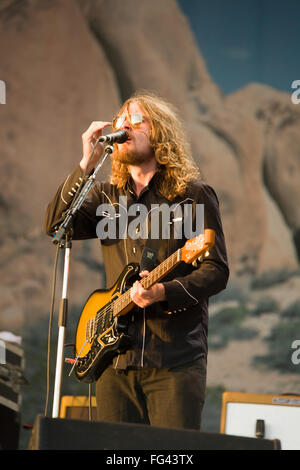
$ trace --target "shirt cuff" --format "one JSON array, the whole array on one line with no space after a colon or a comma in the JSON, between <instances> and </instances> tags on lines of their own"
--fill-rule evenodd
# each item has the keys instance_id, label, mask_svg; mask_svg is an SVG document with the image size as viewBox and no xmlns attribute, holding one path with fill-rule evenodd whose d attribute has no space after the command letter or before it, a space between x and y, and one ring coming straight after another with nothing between
<instances>
[{"instance_id":1,"label":"shirt cuff","mask_svg":"<svg viewBox=\"0 0 300 470\"><path fill-rule=\"evenodd\" d=\"M187 308L192 307L198 304L199 302L192 294L188 292L188 291L181 281L174 279L174 280L163 283L165 290L166 297L168 305L168 313L174 313L186 310Z\"/></svg>"}]
</instances>

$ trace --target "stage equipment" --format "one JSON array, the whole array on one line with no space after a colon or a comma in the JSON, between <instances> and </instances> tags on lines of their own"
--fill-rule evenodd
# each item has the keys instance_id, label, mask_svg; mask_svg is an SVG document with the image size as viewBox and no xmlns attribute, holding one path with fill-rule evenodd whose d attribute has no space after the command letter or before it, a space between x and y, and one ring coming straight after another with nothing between
<instances>
[{"instance_id":1,"label":"stage equipment","mask_svg":"<svg viewBox=\"0 0 300 470\"><path fill-rule=\"evenodd\" d=\"M89 396L62 396L61 400L60 413L60 418L89 420L96 421L97 417L96 396L92 396L90 401Z\"/></svg>"},{"instance_id":2,"label":"stage equipment","mask_svg":"<svg viewBox=\"0 0 300 470\"><path fill-rule=\"evenodd\" d=\"M0 382L0 449L7 450L13 450L18 448L20 428L20 408L22 400L21 385L28 383L23 375L24 365L24 352L22 347L17 344L6 341L1 339Z\"/></svg>"},{"instance_id":3,"label":"stage equipment","mask_svg":"<svg viewBox=\"0 0 300 470\"><path fill-rule=\"evenodd\" d=\"M65 255L63 277L62 294L59 313L58 324L58 333L57 352L55 376L53 404L52 411L52 417L56 419L59 415L59 410L62 382L62 374L64 362L64 343L67 324L68 302L67 296L69 269L70 265L70 257L72 242L72 223L73 219L85 200L95 181L98 172L106 159L113 151L113 146L107 145L102 159L98 164L91 175L87 179L83 177L83 186L79 188L69 208L66 212L64 220L58 228L53 237L53 243L65 249ZM100 141L100 137L95 144L93 152L90 158L91 159L94 153L96 146Z\"/></svg>"},{"instance_id":4,"label":"stage equipment","mask_svg":"<svg viewBox=\"0 0 300 470\"><path fill-rule=\"evenodd\" d=\"M280 439L282 450L300 450L300 435L299 431L300 415L300 396L292 394L260 394L236 393L227 391L223 393L222 400L222 408L220 428L221 433L232 435L270 439Z\"/></svg>"},{"instance_id":5,"label":"stage equipment","mask_svg":"<svg viewBox=\"0 0 300 470\"><path fill-rule=\"evenodd\" d=\"M83 420L65 419L58 418L54 419L42 416L37 416L29 447L32 450L104 450L108 452L122 450L151 450L152 455L154 450L180 450L181 454L188 450L276 450L280 448L280 441L270 440L233 436L189 430L180 430L136 424L97 422L91 422Z\"/></svg>"}]
</instances>

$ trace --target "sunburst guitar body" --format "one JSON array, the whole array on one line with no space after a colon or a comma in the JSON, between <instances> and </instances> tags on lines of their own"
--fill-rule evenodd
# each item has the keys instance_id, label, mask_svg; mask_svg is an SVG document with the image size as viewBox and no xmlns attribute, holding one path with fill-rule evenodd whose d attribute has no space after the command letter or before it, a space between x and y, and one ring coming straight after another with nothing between
<instances>
[{"instance_id":1,"label":"sunburst guitar body","mask_svg":"<svg viewBox=\"0 0 300 470\"><path fill-rule=\"evenodd\" d=\"M115 356L125 351L131 345L131 339L127 332L128 314L135 306L131 298L131 286L138 278L145 289L149 288L160 280L176 266L181 262L192 263L198 259L202 260L209 252L214 243L214 230L206 229L204 233L186 242L184 246L170 256L145 277L139 279L139 265L132 263L127 265L112 288L105 290L96 290L88 298L81 313L77 327L75 341L75 362L73 367L77 378L81 381L89 383L96 381L112 361Z\"/></svg>"}]
</instances>

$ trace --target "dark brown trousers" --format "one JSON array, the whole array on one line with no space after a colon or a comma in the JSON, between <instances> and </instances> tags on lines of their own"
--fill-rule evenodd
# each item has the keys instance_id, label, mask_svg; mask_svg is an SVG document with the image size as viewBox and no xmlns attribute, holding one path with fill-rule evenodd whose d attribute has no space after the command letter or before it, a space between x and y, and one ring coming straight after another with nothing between
<instances>
[{"instance_id":1,"label":"dark brown trousers","mask_svg":"<svg viewBox=\"0 0 300 470\"><path fill-rule=\"evenodd\" d=\"M136 423L164 427L183 429L200 429L202 408L204 404L206 383L206 359L202 358L196 362L172 369L140 368L131 368L124 370L117 370L111 367L107 368L98 381L96 385L97 413L100 421Z\"/></svg>"}]
</instances>

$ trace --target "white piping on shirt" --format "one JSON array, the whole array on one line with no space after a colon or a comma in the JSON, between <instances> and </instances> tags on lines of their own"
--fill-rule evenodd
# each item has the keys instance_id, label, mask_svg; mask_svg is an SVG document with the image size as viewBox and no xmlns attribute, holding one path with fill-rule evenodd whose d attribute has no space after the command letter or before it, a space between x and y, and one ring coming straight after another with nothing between
<instances>
[{"instance_id":1,"label":"white piping on shirt","mask_svg":"<svg viewBox=\"0 0 300 470\"><path fill-rule=\"evenodd\" d=\"M101 190L101 192L107 199L108 200L110 205L113 206L118 205L126 210L127 210L126 207L119 203L118 202L114 203L111 200L104 190ZM124 247L126 259L126 264L128 264L128 256L126 244L126 238L124 238ZM120 354L118 354L115 364L114 369L117 369L119 360L120 358ZM126 220L126 232L127 234L127 230L128 222L126 218Z\"/></svg>"},{"instance_id":2,"label":"white piping on shirt","mask_svg":"<svg viewBox=\"0 0 300 470\"><path fill-rule=\"evenodd\" d=\"M68 203L63 197L63 192L66 184L71 175L69 175L66 179L62 188L60 195L62 201L67 205Z\"/></svg>"},{"instance_id":3,"label":"white piping on shirt","mask_svg":"<svg viewBox=\"0 0 300 470\"><path fill-rule=\"evenodd\" d=\"M145 342L146 325L145 318L145 308L143 308L143 341L142 346L141 361L141 365L143 368L144 364L144 360Z\"/></svg>"},{"instance_id":4,"label":"white piping on shirt","mask_svg":"<svg viewBox=\"0 0 300 470\"><path fill-rule=\"evenodd\" d=\"M177 282L178 282L189 296L194 300L195 300L198 305L199 301L191 294L190 294L180 281L176 279L173 280Z\"/></svg>"},{"instance_id":5,"label":"white piping on shirt","mask_svg":"<svg viewBox=\"0 0 300 470\"><path fill-rule=\"evenodd\" d=\"M118 205L127 211L126 207L119 203L118 202L114 203L113 203L109 197L105 192L104 190L101 190L101 193L106 197L112 207L113 206ZM126 259L126 264L128 264L129 263L127 249L126 242L127 238L124 237L123 242L124 240L124 248ZM126 232L127 234L128 224L128 219L126 219Z\"/></svg>"},{"instance_id":6,"label":"white piping on shirt","mask_svg":"<svg viewBox=\"0 0 300 470\"><path fill-rule=\"evenodd\" d=\"M120 353L117 357L117 358L114 368L117 369L118 364L120 356Z\"/></svg>"},{"instance_id":7,"label":"white piping on shirt","mask_svg":"<svg viewBox=\"0 0 300 470\"><path fill-rule=\"evenodd\" d=\"M146 325L145 312L145 308L143 308L143 339L142 343L141 360L141 367L145 366L144 365L144 357L145 345ZM101 191L108 200L109 202L112 206L117 205L118 205L124 208L125 207L118 203L112 203L112 202L108 195L102 190ZM181 283L181 282L176 279L175 279L183 288L190 297L198 303L198 300L189 293L186 289ZM128 256L126 244L126 238L124 238L124 246L127 265L128 263ZM116 369L119 361L120 355L118 355L114 368ZM185 200L179 203L178 203L176 207L182 203L188 200L190 200L194 201L194 200L190 198L186 198ZM153 209L156 209L156 207L151 209L150 209L147 214L148 217L150 213ZM128 225L128 220L126 222ZM126 225L126 229L127 231L127 227Z\"/></svg>"}]
</instances>

